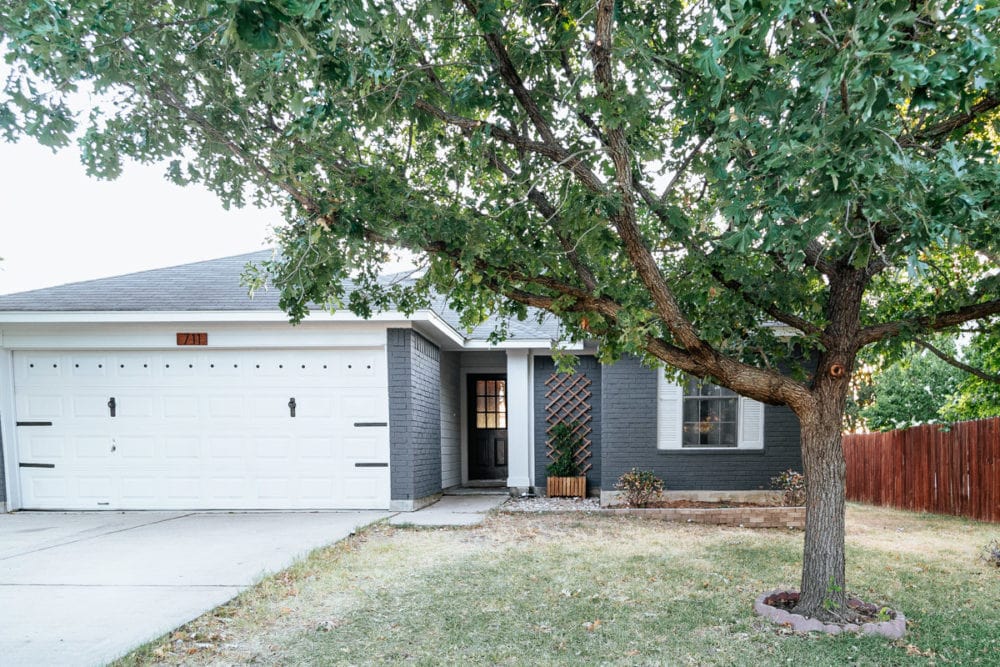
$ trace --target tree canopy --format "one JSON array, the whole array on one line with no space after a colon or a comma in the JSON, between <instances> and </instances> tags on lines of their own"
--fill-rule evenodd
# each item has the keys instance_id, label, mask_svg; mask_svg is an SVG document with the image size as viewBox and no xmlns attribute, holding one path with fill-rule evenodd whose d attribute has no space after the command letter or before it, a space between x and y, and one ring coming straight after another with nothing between
<instances>
[{"instance_id":1,"label":"tree canopy","mask_svg":"<svg viewBox=\"0 0 1000 667\"><path fill-rule=\"evenodd\" d=\"M76 136L87 170L100 178L117 176L124 156L168 163L171 180L205 183L229 205L277 201L286 211L280 259L267 266L291 318L299 320L311 306L349 308L362 316L390 305L416 309L436 288L474 325L491 312L524 318L530 306L558 314L570 339L596 339L606 360L629 352L717 382L758 400L791 406L802 422L804 462L810 482L802 608L818 612L825 595L843 607L843 576L843 465L839 432L850 373L859 351L869 345L898 346L908 339L1000 313L1000 235L997 228L998 8L995 2L732 0L644 2L475 0L384 3L352 0L251 0L128 2L10 0L0 12L0 31L12 69L0 101L0 128L11 140L26 134L59 148ZM413 251L427 269L414 286L378 282L379 269L396 247ZM72 95L83 88L106 101L83 118L72 114ZM359 287L347 296L339 285L350 275Z\"/></svg>"}]
</instances>

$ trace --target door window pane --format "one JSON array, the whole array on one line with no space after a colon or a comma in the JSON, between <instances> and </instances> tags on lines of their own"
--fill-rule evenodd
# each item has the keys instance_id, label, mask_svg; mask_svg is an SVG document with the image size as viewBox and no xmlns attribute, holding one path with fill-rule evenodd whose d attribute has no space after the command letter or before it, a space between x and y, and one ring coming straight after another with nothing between
<instances>
[{"instance_id":1,"label":"door window pane","mask_svg":"<svg viewBox=\"0 0 1000 667\"><path fill-rule=\"evenodd\" d=\"M475 384L475 420L476 428L493 429L507 429L506 394L506 380L477 380Z\"/></svg>"}]
</instances>

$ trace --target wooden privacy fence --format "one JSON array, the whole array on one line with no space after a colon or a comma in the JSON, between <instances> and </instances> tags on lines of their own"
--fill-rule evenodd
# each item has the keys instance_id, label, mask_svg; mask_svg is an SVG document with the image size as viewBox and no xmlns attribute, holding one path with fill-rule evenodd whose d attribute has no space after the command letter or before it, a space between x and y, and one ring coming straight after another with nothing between
<instances>
[{"instance_id":1,"label":"wooden privacy fence","mask_svg":"<svg viewBox=\"0 0 1000 667\"><path fill-rule=\"evenodd\" d=\"M1000 417L988 419L955 423L947 431L938 425L928 425L890 432L846 435L843 442L847 468L847 496L850 500L917 511L958 515L986 521L1000 522Z\"/></svg>"}]
</instances>

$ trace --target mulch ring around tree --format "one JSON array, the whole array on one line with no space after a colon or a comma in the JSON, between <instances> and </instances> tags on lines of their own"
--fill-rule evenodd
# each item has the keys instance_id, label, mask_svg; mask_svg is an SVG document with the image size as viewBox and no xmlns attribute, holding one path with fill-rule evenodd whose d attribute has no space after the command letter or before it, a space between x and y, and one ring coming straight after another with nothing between
<instances>
[{"instance_id":1,"label":"mulch ring around tree","mask_svg":"<svg viewBox=\"0 0 1000 667\"><path fill-rule=\"evenodd\" d=\"M755 613L775 623L789 628L796 633L822 632L833 635L848 632L882 636L894 640L901 639L906 633L906 618L901 612L863 602L856 598L848 598L848 607L856 618L856 622L838 623L828 623L791 612L799 601L799 593L795 591L776 590L759 595L753 605Z\"/></svg>"}]
</instances>

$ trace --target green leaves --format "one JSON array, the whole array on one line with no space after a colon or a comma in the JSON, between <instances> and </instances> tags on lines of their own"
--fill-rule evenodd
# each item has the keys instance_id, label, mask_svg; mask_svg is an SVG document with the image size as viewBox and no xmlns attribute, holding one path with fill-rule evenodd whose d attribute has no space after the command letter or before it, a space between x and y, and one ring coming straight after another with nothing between
<instances>
[{"instance_id":1,"label":"green leaves","mask_svg":"<svg viewBox=\"0 0 1000 667\"><path fill-rule=\"evenodd\" d=\"M476 326L491 313L524 318L529 303L559 314L568 338L598 338L608 359L623 353L647 354L651 338L675 346L677 325L657 307L620 230L637 235L683 315L718 353L763 367L794 367L795 357L823 354L833 346L824 332L837 317L858 317L861 326L933 316L985 294L990 265L974 260L977 251L997 254L997 162L998 10L955 1L915 7L903 2L831 3L720 0L699 4L662 1L614 4L608 67L613 95L603 97L595 74L594 3L505 2L385 4L310 0L143 3L80 2L58 7L32 0L12 0L0 10L0 28L12 69L0 95L0 131L8 140L29 136L57 148L77 140L89 172L104 178L119 175L123 157L167 164L168 177L179 183L201 181L230 206L272 202L284 207L288 226L278 235L284 258L267 266L293 320L314 308L345 307L365 316L385 307L416 308L436 290L463 312L464 325ZM380 270L398 247L413 253L428 271L404 287L379 281ZM849 270L871 274L852 315L838 312L831 294ZM72 106L78 87L100 99L92 115ZM765 323L778 317L808 329L779 337ZM349 298L340 283L357 281Z\"/></svg>"},{"instance_id":2,"label":"green leaves","mask_svg":"<svg viewBox=\"0 0 1000 667\"><path fill-rule=\"evenodd\" d=\"M233 24L237 34L249 47L262 50L275 48L279 42L279 34L283 20L283 14L277 9L264 2L254 1L244 1L237 4ZM291 13L310 19L319 3L310 3L309 12L295 11L295 7L300 7L303 3L292 2L289 9Z\"/></svg>"}]
</instances>

